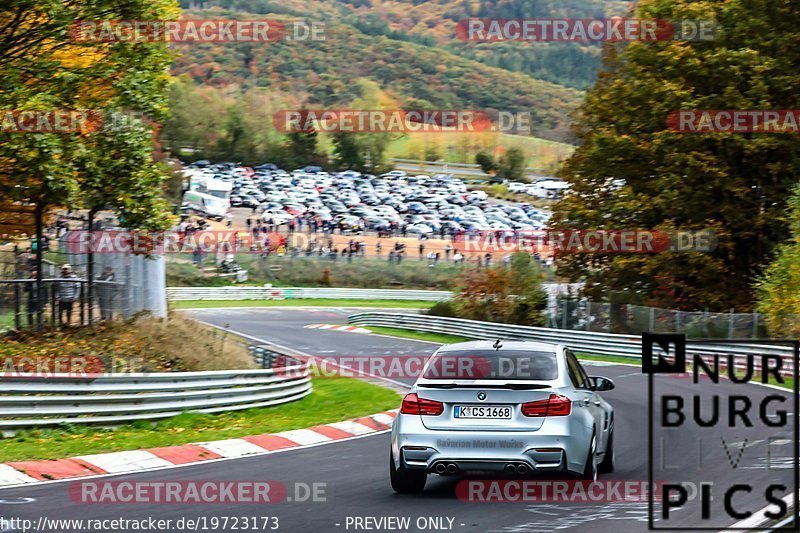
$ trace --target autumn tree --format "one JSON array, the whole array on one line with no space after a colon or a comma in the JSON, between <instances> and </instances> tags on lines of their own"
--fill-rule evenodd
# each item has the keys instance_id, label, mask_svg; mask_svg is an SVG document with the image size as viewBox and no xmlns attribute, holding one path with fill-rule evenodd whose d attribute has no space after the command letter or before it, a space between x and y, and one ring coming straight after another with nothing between
<instances>
[{"instance_id":1,"label":"autumn tree","mask_svg":"<svg viewBox=\"0 0 800 533\"><path fill-rule=\"evenodd\" d=\"M494 175L497 170L497 163L489 152L481 151L476 154L475 159L475 163L479 165L484 172L490 175Z\"/></svg>"},{"instance_id":2,"label":"autumn tree","mask_svg":"<svg viewBox=\"0 0 800 533\"><path fill-rule=\"evenodd\" d=\"M22 0L0 13L0 109L34 111L42 115L48 112L85 112L86 119L80 127L67 131L11 133L0 138L0 204L29 210L36 239L36 263L41 266L43 229L48 213L58 208L88 208L90 223L95 213L102 209L113 209L125 227L163 229L170 225L167 206L161 195L161 186L166 174L153 158L156 132L144 124L156 124L167 116L166 89L171 79L168 72L172 57L165 43L83 42L75 38L73 24L82 20L140 19L151 20L177 18L179 11L173 0L133 0L123 3L107 0L93 2ZM22 234L28 228L18 222L6 231L12 234ZM120 127L119 117L127 117L136 127ZM44 270L37 268L37 281L41 283ZM90 256L88 275L92 279L92 261ZM42 326L41 312L36 322ZM134 117L146 117L144 123Z\"/></svg>"},{"instance_id":3,"label":"autumn tree","mask_svg":"<svg viewBox=\"0 0 800 533\"><path fill-rule=\"evenodd\" d=\"M775 260L767 267L757 284L759 301L758 310L765 315L770 334L774 337L793 338L800 336L800 185L797 185L789 201L789 222L791 233L790 239L778 247Z\"/></svg>"},{"instance_id":4,"label":"autumn tree","mask_svg":"<svg viewBox=\"0 0 800 533\"><path fill-rule=\"evenodd\" d=\"M686 42L679 40L608 45L605 50L604 69L583 105L575 130L581 144L559 172L573 188L556 207L552 226L563 229L660 229L672 231L709 229L715 232L719 243L712 253L691 252L646 254L561 254L557 263L560 275L586 282L585 295L601 302L613 294L629 303L688 309L749 310L754 302L753 282L774 253L775 246L789 236L784 212L791 189L800 176L800 137L780 134L678 133L668 129L668 115L679 109L797 109L800 104L800 38L800 3L765 0L716 2L679 2L672 0L644 0L638 3L633 19L716 20L717 30L715 40Z\"/></svg>"},{"instance_id":5,"label":"autumn tree","mask_svg":"<svg viewBox=\"0 0 800 533\"><path fill-rule=\"evenodd\" d=\"M509 266L500 265L490 268L480 268L466 272L459 283L460 291L455 300L454 305L457 315L462 318L534 326L544 326L545 317L543 313L547 303L547 296L542 287L543 275L531 258L530 254L516 253L512 255Z\"/></svg>"},{"instance_id":6,"label":"autumn tree","mask_svg":"<svg viewBox=\"0 0 800 533\"><path fill-rule=\"evenodd\" d=\"M525 176L524 174L526 158L523 151L519 148L514 147L507 150L505 154L498 160L497 177L511 181L523 181Z\"/></svg>"},{"instance_id":7,"label":"autumn tree","mask_svg":"<svg viewBox=\"0 0 800 533\"><path fill-rule=\"evenodd\" d=\"M334 160L337 166L341 169L350 169L361 172L366 170L365 157L358 139L354 133L340 132L332 135L332 140L334 148Z\"/></svg>"}]
</instances>

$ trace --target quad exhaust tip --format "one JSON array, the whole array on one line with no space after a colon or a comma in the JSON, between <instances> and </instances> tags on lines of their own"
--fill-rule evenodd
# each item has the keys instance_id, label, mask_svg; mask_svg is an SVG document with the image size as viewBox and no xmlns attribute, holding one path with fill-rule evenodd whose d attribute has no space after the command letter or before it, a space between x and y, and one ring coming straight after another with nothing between
<instances>
[{"instance_id":1,"label":"quad exhaust tip","mask_svg":"<svg viewBox=\"0 0 800 533\"><path fill-rule=\"evenodd\" d=\"M516 465L512 463L507 463L504 468L504 471L509 474L518 474L523 475L528 473L531 469L525 464L520 464Z\"/></svg>"},{"instance_id":2,"label":"quad exhaust tip","mask_svg":"<svg viewBox=\"0 0 800 533\"><path fill-rule=\"evenodd\" d=\"M458 470L458 466L454 463L438 463L434 469L436 473L441 474L455 474Z\"/></svg>"}]
</instances>

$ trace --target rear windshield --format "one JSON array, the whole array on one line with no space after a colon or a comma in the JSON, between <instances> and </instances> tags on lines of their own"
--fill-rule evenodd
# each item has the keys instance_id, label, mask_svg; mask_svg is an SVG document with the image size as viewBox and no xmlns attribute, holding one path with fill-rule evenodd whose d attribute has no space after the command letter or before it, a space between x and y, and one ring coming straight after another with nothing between
<instances>
[{"instance_id":1,"label":"rear windshield","mask_svg":"<svg viewBox=\"0 0 800 533\"><path fill-rule=\"evenodd\" d=\"M558 375L556 356L553 352L519 351L509 350L480 350L476 351L448 351L438 354L431 359L425 369L422 378L430 380L452 380L456 379L473 380L477 379L490 380L526 380L547 381L557 379Z\"/></svg>"}]
</instances>

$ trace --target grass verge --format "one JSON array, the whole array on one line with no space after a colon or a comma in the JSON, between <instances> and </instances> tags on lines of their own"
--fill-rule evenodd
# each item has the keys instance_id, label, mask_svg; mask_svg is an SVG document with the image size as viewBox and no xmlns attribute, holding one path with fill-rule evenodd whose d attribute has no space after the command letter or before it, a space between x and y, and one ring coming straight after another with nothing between
<instances>
[{"instance_id":1,"label":"grass verge","mask_svg":"<svg viewBox=\"0 0 800 533\"><path fill-rule=\"evenodd\" d=\"M171 313L169 319L142 316L84 327L75 326L41 331L24 330L5 336L0 344L0 364L8 371L41 373L46 369L59 372L91 373L126 372L177 372L256 368L246 347L232 335L204 326L177 313Z\"/></svg>"},{"instance_id":2,"label":"grass verge","mask_svg":"<svg viewBox=\"0 0 800 533\"><path fill-rule=\"evenodd\" d=\"M402 396L391 390L353 378L317 378L313 380L314 390L310 395L298 401L279 406L213 415L197 413L186 413L156 423L140 422L111 429L89 427L77 425L51 429L25 430L10 438L0 439L0 462L39 459L52 459L98 453L141 449L239 437L297 429L364 416L399 407Z\"/></svg>"},{"instance_id":3,"label":"grass verge","mask_svg":"<svg viewBox=\"0 0 800 533\"><path fill-rule=\"evenodd\" d=\"M398 328L374 326L365 326L371 331L378 334L386 335L396 337L406 338L443 344L448 344L475 340L466 337L444 334L424 332L413 330Z\"/></svg>"},{"instance_id":4,"label":"grass verge","mask_svg":"<svg viewBox=\"0 0 800 533\"><path fill-rule=\"evenodd\" d=\"M294 299L290 300L256 300L236 301L202 300L171 301L170 305L176 309L199 308L242 307L337 307L390 308L427 309L432 306L434 302L426 301L400 300L364 300L342 299Z\"/></svg>"}]
</instances>

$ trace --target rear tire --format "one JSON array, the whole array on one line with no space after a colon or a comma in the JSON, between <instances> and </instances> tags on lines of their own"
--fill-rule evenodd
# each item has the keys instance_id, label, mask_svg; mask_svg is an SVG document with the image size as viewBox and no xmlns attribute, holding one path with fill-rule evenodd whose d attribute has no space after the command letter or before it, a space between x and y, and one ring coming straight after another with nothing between
<instances>
[{"instance_id":1,"label":"rear tire","mask_svg":"<svg viewBox=\"0 0 800 533\"><path fill-rule=\"evenodd\" d=\"M607 448L603 459L598 466L598 472L603 474L612 473L614 470L614 457L613 434L613 429L609 436L608 441Z\"/></svg>"},{"instance_id":2,"label":"rear tire","mask_svg":"<svg viewBox=\"0 0 800 533\"><path fill-rule=\"evenodd\" d=\"M597 481L596 449L596 433L593 433L583 473L580 475L580 479L588 481Z\"/></svg>"},{"instance_id":3,"label":"rear tire","mask_svg":"<svg viewBox=\"0 0 800 533\"><path fill-rule=\"evenodd\" d=\"M412 493L422 493L426 483L427 475L425 471L421 470L419 471L409 470L402 467L398 470L395 466L394 460L390 451L389 464L391 487L395 492L403 494Z\"/></svg>"}]
</instances>

